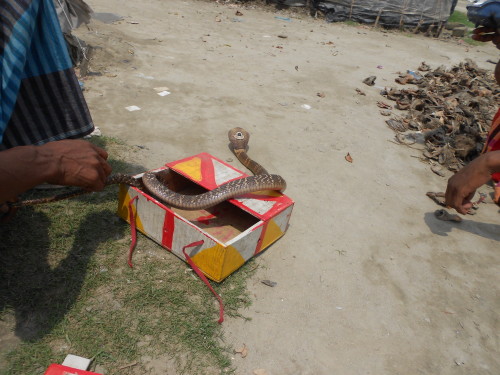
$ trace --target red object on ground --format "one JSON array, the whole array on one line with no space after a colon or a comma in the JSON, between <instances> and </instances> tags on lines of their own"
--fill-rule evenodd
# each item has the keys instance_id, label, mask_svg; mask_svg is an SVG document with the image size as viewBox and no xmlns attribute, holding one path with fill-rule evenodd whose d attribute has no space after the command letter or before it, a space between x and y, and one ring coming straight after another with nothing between
<instances>
[{"instance_id":1,"label":"red object on ground","mask_svg":"<svg viewBox=\"0 0 500 375\"><path fill-rule=\"evenodd\" d=\"M48 368L44 374L45 375L103 375L97 373L81 370L58 364L51 364Z\"/></svg>"}]
</instances>

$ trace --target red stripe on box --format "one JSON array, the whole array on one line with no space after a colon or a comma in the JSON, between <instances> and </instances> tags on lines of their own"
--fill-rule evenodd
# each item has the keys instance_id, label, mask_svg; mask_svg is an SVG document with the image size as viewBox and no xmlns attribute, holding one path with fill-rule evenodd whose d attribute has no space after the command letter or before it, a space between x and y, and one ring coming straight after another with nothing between
<instances>
[{"instance_id":1,"label":"red stripe on box","mask_svg":"<svg viewBox=\"0 0 500 375\"><path fill-rule=\"evenodd\" d=\"M171 251L172 249L173 237L175 226L175 217L174 213L166 209L163 228L162 245Z\"/></svg>"},{"instance_id":2,"label":"red stripe on box","mask_svg":"<svg viewBox=\"0 0 500 375\"><path fill-rule=\"evenodd\" d=\"M215 171L212 157L208 154L200 154L201 164L201 168L202 180L209 188L210 189L216 188Z\"/></svg>"}]
</instances>

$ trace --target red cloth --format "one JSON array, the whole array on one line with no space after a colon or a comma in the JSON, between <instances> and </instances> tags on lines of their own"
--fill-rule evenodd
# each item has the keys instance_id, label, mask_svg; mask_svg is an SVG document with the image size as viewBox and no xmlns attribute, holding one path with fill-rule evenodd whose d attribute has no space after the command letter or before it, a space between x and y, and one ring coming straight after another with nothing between
<instances>
[{"instance_id":1,"label":"red cloth","mask_svg":"<svg viewBox=\"0 0 500 375\"><path fill-rule=\"evenodd\" d=\"M494 117L493 122L492 120L492 125L487 138L482 153L500 150L500 108ZM500 173L495 173L491 175L494 182L500 182Z\"/></svg>"}]
</instances>

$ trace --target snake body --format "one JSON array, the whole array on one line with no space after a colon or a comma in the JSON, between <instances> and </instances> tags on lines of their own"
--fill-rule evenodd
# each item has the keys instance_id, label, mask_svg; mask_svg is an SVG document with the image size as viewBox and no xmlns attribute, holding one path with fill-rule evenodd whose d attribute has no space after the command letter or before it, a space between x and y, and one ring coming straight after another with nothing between
<instances>
[{"instance_id":1,"label":"snake body","mask_svg":"<svg viewBox=\"0 0 500 375\"><path fill-rule=\"evenodd\" d=\"M232 151L241 163L255 175L230 181L206 193L195 195L187 195L174 192L158 179L158 175L152 171L144 173L141 180L125 174L114 174L108 177L106 185L119 184L124 184L146 190L163 203L176 207L188 210L197 210L212 207L230 198L257 191L270 190L283 191L286 187L286 182L281 176L268 173L261 165L250 158L247 154L247 150L249 139L249 133L240 127L229 130L228 135ZM72 191L46 198L27 200L14 203L11 206L18 207L53 202L87 193L88 192L82 189Z\"/></svg>"}]
</instances>

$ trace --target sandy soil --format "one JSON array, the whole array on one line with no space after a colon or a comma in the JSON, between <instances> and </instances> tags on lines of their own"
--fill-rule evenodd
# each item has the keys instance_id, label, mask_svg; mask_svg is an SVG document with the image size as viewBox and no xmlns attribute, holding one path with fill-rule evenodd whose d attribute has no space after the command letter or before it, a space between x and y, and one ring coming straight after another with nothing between
<instances>
[{"instance_id":1,"label":"sandy soil","mask_svg":"<svg viewBox=\"0 0 500 375\"><path fill-rule=\"evenodd\" d=\"M381 86L393 86L398 72L417 68L421 61L449 67L471 57L483 68L494 69L487 59L497 59L498 53L491 45L472 47L462 43L343 24L328 24L305 15L282 13L206 2L177 0L140 2L109 0L88 0L96 12L112 12L124 16L124 20L110 25L95 21L76 34L98 48L90 70L104 74L86 79L86 96L96 124L104 134L137 146L137 163L146 169L205 151L225 160L234 159L227 146L226 130L235 126L246 127L252 134L250 153L271 171L283 175L288 183L287 194L297 202L288 233L257 260L261 268L249 284L255 298L251 308L244 312L252 321L229 320L224 323L225 341L236 348L246 344L250 352L246 358L234 357L237 374L253 374L256 369L265 369L267 374L500 374L500 290L499 263L500 219L497 208L488 199L475 216L467 216L461 224L437 221L433 213L438 207L424 195L428 191L443 191L447 180L432 173L428 165L418 160L419 152L390 142L394 136L376 107ZM371 75L378 76L374 88L363 85L362 80ZM172 94L160 98L154 90L166 86ZM263 278L278 282L274 289L260 283ZM131 113L124 107L137 105L142 109ZM160 365L151 374L165 374ZM343 159L349 151L353 164ZM357 95L356 87L364 91L366 96ZM288 22L276 16L292 17ZM489 186L480 190L491 193Z\"/></svg>"}]
</instances>

